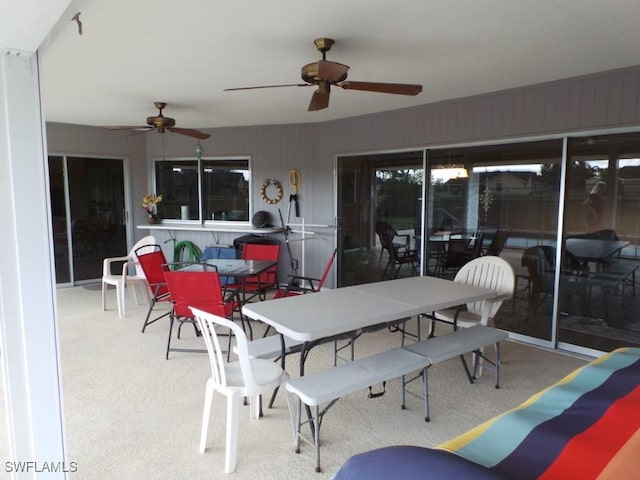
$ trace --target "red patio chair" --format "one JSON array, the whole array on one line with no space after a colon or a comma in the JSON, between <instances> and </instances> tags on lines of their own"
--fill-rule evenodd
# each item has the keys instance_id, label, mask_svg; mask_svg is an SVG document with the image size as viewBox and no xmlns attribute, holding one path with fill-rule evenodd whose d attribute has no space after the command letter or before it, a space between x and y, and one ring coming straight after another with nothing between
<instances>
[{"instance_id":1,"label":"red patio chair","mask_svg":"<svg viewBox=\"0 0 640 480\"><path fill-rule=\"evenodd\" d=\"M136 256L146 278L151 294L151 301L142 329L143 334L147 326L170 314L170 311L165 312L151 320L151 314L157 303L164 302L171 302L170 294L164 277L163 268L167 261L160 245L146 245L135 250Z\"/></svg>"},{"instance_id":2,"label":"red patio chair","mask_svg":"<svg viewBox=\"0 0 640 480\"><path fill-rule=\"evenodd\" d=\"M168 265L163 265L164 277L170 293L173 304L173 308L170 314L170 322L166 353L166 359L168 359L170 351L187 352L207 352L207 350L199 349L171 348L172 333L175 322L179 323L177 336L179 340L182 325L186 323L192 324L196 330L196 335L200 336L194 314L189 307L193 307L233 321L234 313L238 313L244 327L243 317L240 311L238 298L236 293L225 299L218 272L214 266L208 267L207 271L188 271L174 270ZM229 336L229 345L232 340Z\"/></svg>"},{"instance_id":3,"label":"red patio chair","mask_svg":"<svg viewBox=\"0 0 640 480\"><path fill-rule=\"evenodd\" d=\"M337 253L337 249L335 249L327 263L320 279L312 278L314 277L295 275L290 275L290 281L285 289L278 289L274 295L274 299L319 291L322 289L334 262Z\"/></svg>"},{"instance_id":4,"label":"red patio chair","mask_svg":"<svg viewBox=\"0 0 640 480\"><path fill-rule=\"evenodd\" d=\"M277 272L277 264L266 271L258 275L246 277L243 281L239 281L225 285L227 290L231 289L242 293L242 299L243 303L257 295L261 301L266 298L266 292L268 288L276 288L278 283ZM278 261L280 248L280 244L259 244L247 243L243 245L242 255L242 259L249 260L259 260ZM250 294L249 298L246 294Z\"/></svg>"}]
</instances>

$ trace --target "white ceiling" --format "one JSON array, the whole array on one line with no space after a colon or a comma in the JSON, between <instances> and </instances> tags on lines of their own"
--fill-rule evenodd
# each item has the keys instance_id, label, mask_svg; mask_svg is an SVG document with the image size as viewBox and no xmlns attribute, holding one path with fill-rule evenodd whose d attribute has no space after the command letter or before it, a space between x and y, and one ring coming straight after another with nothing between
<instances>
[{"instance_id":1,"label":"white ceiling","mask_svg":"<svg viewBox=\"0 0 640 480\"><path fill-rule=\"evenodd\" d=\"M155 114L154 101L168 102L165 114L176 119L178 127L202 128L247 125L316 122L406 107L640 64L640 0L447 0L340 0L309 1L301 0L108 0L79 1L83 31L79 36L78 25L67 15L40 49L44 109L46 121L93 125L144 125L146 117ZM329 109L317 112L306 112L313 88L292 87L230 92L222 90L231 87L299 83L301 66L321 58L312 41L323 36L337 40L327 58L350 66L349 80L423 84L425 90L415 97L333 89Z\"/></svg>"}]
</instances>

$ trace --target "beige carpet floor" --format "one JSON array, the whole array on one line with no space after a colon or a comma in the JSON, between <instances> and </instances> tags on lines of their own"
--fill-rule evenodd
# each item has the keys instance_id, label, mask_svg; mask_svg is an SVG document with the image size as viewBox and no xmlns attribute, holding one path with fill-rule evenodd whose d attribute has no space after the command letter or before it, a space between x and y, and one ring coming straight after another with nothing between
<instances>
[{"instance_id":1,"label":"beige carpet floor","mask_svg":"<svg viewBox=\"0 0 640 480\"><path fill-rule=\"evenodd\" d=\"M144 335L140 331L146 307L137 305L127 296L127 318L119 319L115 310L115 290L109 290L110 311L102 312L99 289L88 287L58 289L59 320L68 460L77 462L77 470L69 478L80 480L224 479L224 426L226 407L223 396L215 396L206 454L199 454L198 445L205 383L210 373L206 354L173 352L168 361L163 358L169 319L164 319L148 327ZM406 410L400 410L400 380L389 382L386 395L376 399L368 399L366 390L342 398L329 412L321 426L323 473L314 473L314 449L303 444L301 454L294 454L291 426L284 397L280 393L273 409L266 409L261 420L251 420L247 406L241 416L236 471L229 479L329 479L350 455L386 445L404 444L434 446L516 405L585 363L581 359L512 342L503 342L501 388L495 390L491 374L485 374L473 385L468 383L458 358L435 366L430 371L431 422L424 423L421 400L409 397ZM357 342L356 355L361 356L399 345L399 334L384 331L364 336ZM308 371L331 365L333 347L324 344L312 352L307 364ZM195 338L192 329L185 325L180 346L203 348L202 340ZM297 355L287 358L287 369L293 377L297 371ZM0 441L0 456L8 460L6 441Z\"/></svg>"}]
</instances>

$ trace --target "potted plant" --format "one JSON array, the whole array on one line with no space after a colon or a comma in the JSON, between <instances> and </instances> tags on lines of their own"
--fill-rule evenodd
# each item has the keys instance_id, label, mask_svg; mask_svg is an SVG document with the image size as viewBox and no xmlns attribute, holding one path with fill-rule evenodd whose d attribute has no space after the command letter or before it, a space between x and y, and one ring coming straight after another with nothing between
<instances>
[{"instance_id":1,"label":"potted plant","mask_svg":"<svg viewBox=\"0 0 640 480\"><path fill-rule=\"evenodd\" d=\"M148 194L143 197L142 206L149 215L149 224L155 224L160 223L160 219L157 212L157 204L162 201L162 195Z\"/></svg>"}]
</instances>

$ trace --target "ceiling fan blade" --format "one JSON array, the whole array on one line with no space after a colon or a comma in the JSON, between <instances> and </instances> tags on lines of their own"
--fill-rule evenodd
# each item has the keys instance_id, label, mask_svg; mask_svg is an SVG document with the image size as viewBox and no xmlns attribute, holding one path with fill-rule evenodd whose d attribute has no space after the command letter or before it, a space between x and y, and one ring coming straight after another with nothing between
<instances>
[{"instance_id":1,"label":"ceiling fan blade","mask_svg":"<svg viewBox=\"0 0 640 480\"><path fill-rule=\"evenodd\" d=\"M208 138L212 135L193 129L173 127L166 127L170 132L180 134L203 140Z\"/></svg>"},{"instance_id":2,"label":"ceiling fan blade","mask_svg":"<svg viewBox=\"0 0 640 480\"><path fill-rule=\"evenodd\" d=\"M229 88L223 90L225 91L236 91L240 90L263 89L269 88L292 87L306 87L311 85L309 84L306 83L302 84L291 84L271 85L261 86L243 87Z\"/></svg>"},{"instance_id":3,"label":"ceiling fan blade","mask_svg":"<svg viewBox=\"0 0 640 480\"><path fill-rule=\"evenodd\" d=\"M399 94L404 95L418 95L422 90L422 85L387 83L371 82L347 81L337 85L344 89L349 89L374 92L379 93Z\"/></svg>"},{"instance_id":4,"label":"ceiling fan blade","mask_svg":"<svg viewBox=\"0 0 640 480\"><path fill-rule=\"evenodd\" d=\"M112 130L151 130L154 128L150 126L105 126L104 128Z\"/></svg>"},{"instance_id":5,"label":"ceiling fan blade","mask_svg":"<svg viewBox=\"0 0 640 480\"><path fill-rule=\"evenodd\" d=\"M330 83L337 83L346 79L347 73L350 67L339 63L323 60L318 60L318 78L322 80L326 81Z\"/></svg>"},{"instance_id":6,"label":"ceiling fan blade","mask_svg":"<svg viewBox=\"0 0 640 480\"><path fill-rule=\"evenodd\" d=\"M323 92L319 89L314 92L310 103L307 111L316 111L327 108L329 104L329 91Z\"/></svg>"}]
</instances>

